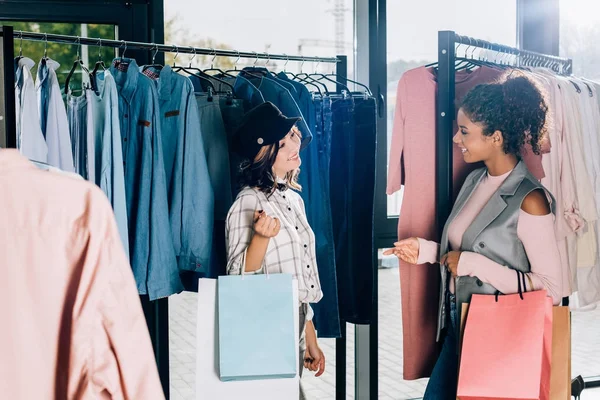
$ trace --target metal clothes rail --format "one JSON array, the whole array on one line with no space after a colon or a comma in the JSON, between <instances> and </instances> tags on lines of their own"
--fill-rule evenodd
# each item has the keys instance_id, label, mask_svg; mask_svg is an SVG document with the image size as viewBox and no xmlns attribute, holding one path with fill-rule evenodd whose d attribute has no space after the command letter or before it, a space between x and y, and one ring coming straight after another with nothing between
<instances>
[{"instance_id":1,"label":"metal clothes rail","mask_svg":"<svg viewBox=\"0 0 600 400\"><path fill-rule=\"evenodd\" d=\"M250 58L272 60L297 61L308 62L331 63L337 63L341 61L338 57L318 57L265 53L208 48L160 44L107 39L82 37L54 34L20 31L14 31L14 38L25 40L80 45L86 45L102 47L122 48L124 53L128 49L156 51L163 52L195 54L200 55L209 55L227 57Z\"/></svg>"}]
</instances>

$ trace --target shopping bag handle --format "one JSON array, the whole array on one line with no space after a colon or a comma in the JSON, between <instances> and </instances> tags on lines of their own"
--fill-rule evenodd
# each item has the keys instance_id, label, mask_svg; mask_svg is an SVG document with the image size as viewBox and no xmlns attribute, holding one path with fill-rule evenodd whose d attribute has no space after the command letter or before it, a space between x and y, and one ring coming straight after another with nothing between
<instances>
[{"instance_id":1,"label":"shopping bag handle","mask_svg":"<svg viewBox=\"0 0 600 400\"><path fill-rule=\"evenodd\" d=\"M523 293L527 292L525 273L519 270L514 270L517 274L518 288L518 293L522 301L524 299ZM495 301L498 302L498 298L500 294L502 294L500 291L496 290L495 297Z\"/></svg>"},{"instance_id":2,"label":"shopping bag handle","mask_svg":"<svg viewBox=\"0 0 600 400\"><path fill-rule=\"evenodd\" d=\"M242 256L242 267L241 272L242 280L244 280L244 276L246 275L245 271L246 263L246 257L248 248L246 248L243 253ZM268 270L264 264L264 260L263 262L263 268L267 279L269 279L269 275Z\"/></svg>"}]
</instances>

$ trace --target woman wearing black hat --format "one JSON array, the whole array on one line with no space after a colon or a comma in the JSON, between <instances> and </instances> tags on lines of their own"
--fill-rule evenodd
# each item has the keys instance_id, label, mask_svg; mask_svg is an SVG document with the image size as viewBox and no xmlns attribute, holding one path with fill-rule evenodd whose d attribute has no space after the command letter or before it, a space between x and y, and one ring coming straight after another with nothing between
<instances>
[{"instance_id":1,"label":"woman wearing black hat","mask_svg":"<svg viewBox=\"0 0 600 400\"><path fill-rule=\"evenodd\" d=\"M234 138L233 149L244 158L241 167L241 180L242 188L228 214L226 222L226 236L228 255L227 274L248 274L263 273L266 269L270 273L290 273L298 282L300 309L300 375L304 367L317 372L316 376L322 375L325 369L325 357L318 344L312 318L313 314L309 303L317 303L323 297L316 262L315 236L308 223L302 198L295 190L301 190L297 180L301 163L300 151L310 143L309 139L303 140L300 132L295 125L301 118L287 118L271 103L267 102L251 110L245 117ZM304 398L301 388L300 399Z\"/></svg>"}]
</instances>

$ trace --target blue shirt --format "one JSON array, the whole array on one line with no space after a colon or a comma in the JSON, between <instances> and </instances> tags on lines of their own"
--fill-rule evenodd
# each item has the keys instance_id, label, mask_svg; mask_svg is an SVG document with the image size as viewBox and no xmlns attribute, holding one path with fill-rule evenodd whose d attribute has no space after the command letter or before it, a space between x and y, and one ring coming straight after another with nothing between
<instances>
[{"instance_id":1,"label":"blue shirt","mask_svg":"<svg viewBox=\"0 0 600 400\"><path fill-rule=\"evenodd\" d=\"M211 249L213 233L214 207L214 195L210 179L196 100L192 83L188 78L173 72L170 66L164 66L160 72L153 68L144 71L150 76L158 74L159 78L155 80L158 92L163 152L168 192L169 210L174 247L178 262L179 269L197 272L207 272L211 257Z\"/></svg>"},{"instance_id":2,"label":"blue shirt","mask_svg":"<svg viewBox=\"0 0 600 400\"><path fill-rule=\"evenodd\" d=\"M115 79L119 96L119 109L125 179L131 262L139 293L148 294L151 300L171 295L182 291L183 287L178 272L170 225L160 123L160 110L157 91L152 81L140 73L134 59L117 58L111 67L111 73Z\"/></svg>"}]
</instances>

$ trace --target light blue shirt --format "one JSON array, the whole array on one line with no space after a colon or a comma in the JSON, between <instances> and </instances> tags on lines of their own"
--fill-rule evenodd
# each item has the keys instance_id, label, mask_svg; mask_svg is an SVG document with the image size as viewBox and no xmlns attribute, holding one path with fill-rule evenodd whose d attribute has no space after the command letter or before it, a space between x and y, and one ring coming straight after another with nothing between
<instances>
[{"instance_id":1,"label":"light blue shirt","mask_svg":"<svg viewBox=\"0 0 600 400\"><path fill-rule=\"evenodd\" d=\"M158 90L163 152L168 192L169 210L173 241L179 269L208 274L213 236L214 206L214 195L209 174L198 109L192 83L188 78L173 72L170 66L164 66L160 72L150 67L146 72L149 76L159 74L159 78L154 81Z\"/></svg>"},{"instance_id":2,"label":"light blue shirt","mask_svg":"<svg viewBox=\"0 0 600 400\"><path fill-rule=\"evenodd\" d=\"M95 182L107 196L112 205L120 234L126 253L129 257L128 221L127 214L125 184L119 115L119 101L116 83L110 71L97 72L98 95L91 93L88 106L92 108L93 124L88 124L88 128L94 130L95 174L93 178Z\"/></svg>"}]
</instances>

